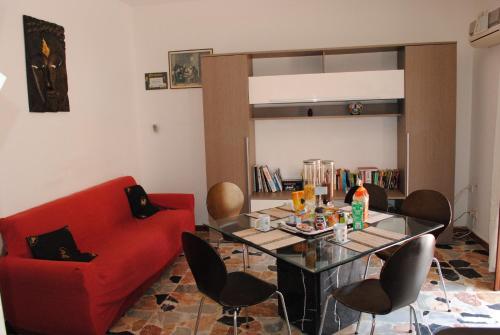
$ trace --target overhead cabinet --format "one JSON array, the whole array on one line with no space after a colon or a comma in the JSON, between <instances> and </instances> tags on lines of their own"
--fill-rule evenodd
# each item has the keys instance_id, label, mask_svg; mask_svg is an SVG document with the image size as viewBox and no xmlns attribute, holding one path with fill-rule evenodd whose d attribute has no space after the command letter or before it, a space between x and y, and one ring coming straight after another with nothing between
<instances>
[{"instance_id":1,"label":"overhead cabinet","mask_svg":"<svg viewBox=\"0 0 500 335\"><path fill-rule=\"evenodd\" d=\"M381 100L404 99L404 70L383 70L379 71L366 71L286 75L249 77L249 102L254 105L265 104L326 102L361 100Z\"/></svg>"}]
</instances>

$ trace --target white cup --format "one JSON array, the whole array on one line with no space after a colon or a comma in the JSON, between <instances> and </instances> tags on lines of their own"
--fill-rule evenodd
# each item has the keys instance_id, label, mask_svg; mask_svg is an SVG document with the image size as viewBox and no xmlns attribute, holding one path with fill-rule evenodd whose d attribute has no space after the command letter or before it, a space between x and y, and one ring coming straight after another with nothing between
<instances>
[{"instance_id":1,"label":"white cup","mask_svg":"<svg viewBox=\"0 0 500 335\"><path fill-rule=\"evenodd\" d=\"M266 232L270 230L271 228L271 220L269 215L260 214L256 222L256 229L261 231Z\"/></svg>"},{"instance_id":2,"label":"white cup","mask_svg":"<svg viewBox=\"0 0 500 335\"><path fill-rule=\"evenodd\" d=\"M345 224L338 223L334 225L335 242L339 243L343 243L347 242L347 225Z\"/></svg>"}]
</instances>

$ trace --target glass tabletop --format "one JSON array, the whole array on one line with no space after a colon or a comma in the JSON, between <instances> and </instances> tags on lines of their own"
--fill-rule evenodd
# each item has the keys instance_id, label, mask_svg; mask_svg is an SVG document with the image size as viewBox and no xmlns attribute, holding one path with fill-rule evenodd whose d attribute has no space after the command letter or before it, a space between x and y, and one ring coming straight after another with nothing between
<instances>
[{"instance_id":1,"label":"glass tabletop","mask_svg":"<svg viewBox=\"0 0 500 335\"><path fill-rule=\"evenodd\" d=\"M273 250L269 250L256 243L253 243L234 234L250 228L255 228L255 219L243 214L236 217L218 220L212 220L206 225L210 228L233 240L249 245L251 247L308 271L314 273L322 272L357 259L369 254L404 242L414 238L434 231L443 227L441 223L433 222L421 219L391 213L387 213L393 216L371 224L367 226L383 229L391 232L407 235L399 240L392 240L385 244L375 247L370 247L370 249L363 252L354 251L344 246L331 242L333 235L332 230L323 234L310 237L299 234L304 240L288 246Z\"/></svg>"}]
</instances>

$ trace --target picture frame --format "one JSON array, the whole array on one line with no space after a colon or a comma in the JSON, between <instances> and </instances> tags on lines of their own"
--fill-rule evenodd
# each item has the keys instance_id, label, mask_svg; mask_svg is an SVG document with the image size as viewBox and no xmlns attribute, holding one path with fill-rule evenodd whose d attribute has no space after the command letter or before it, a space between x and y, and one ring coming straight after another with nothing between
<instances>
[{"instance_id":1,"label":"picture frame","mask_svg":"<svg viewBox=\"0 0 500 335\"><path fill-rule=\"evenodd\" d=\"M213 48L208 48L206 49L180 50L176 51L171 51L168 53L169 61L169 70L170 74L169 79L171 89L188 88L198 88L202 87L201 77L202 79L201 66L201 57L204 55L209 55L213 54Z\"/></svg>"},{"instance_id":2,"label":"picture frame","mask_svg":"<svg viewBox=\"0 0 500 335\"><path fill-rule=\"evenodd\" d=\"M157 72L153 73L145 73L145 86L146 90L155 90L168 89L168 73L166 72Z\"/></svg>"}]
</instances>

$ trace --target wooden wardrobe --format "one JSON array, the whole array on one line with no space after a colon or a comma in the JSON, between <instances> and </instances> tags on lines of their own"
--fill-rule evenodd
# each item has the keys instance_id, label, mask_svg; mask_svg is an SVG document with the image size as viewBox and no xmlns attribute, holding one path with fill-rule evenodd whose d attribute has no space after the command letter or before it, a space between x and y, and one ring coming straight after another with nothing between
<instances>
[{"instance_id":1,"label":"wooden wardrobe","mask_svg":"<svg viewBox=\"0 0 500 335\"><path fill-rule=\"evenodd\" d=\"M437 190L445 195L453 208L454 200L456 105L456 43L449 44L415 45L405 47L400 59L405 72L405 92L404 109L398 120L398 168L404 172L404 181L401 185L406 195L416 190L423 189ZM451 224L446 231L442 233L438 242L443 243L451 242L453 231Z\"/></svg>"},{"instance_id":2,"label":"wooden wardrobe","mask_svg":"<svg viewBox=\"0 0 500 335\"><path fill-rule=\"evenodd\" d=\"M247 55L232 55L230 56L215 56L202 58L202 69L203 101L205 140L207 189L219 182L232 182L239 186L245 196L245 204L242 211L249 211L249 201L251 194L250 168L255 164L254 131L254 124L250 114L250 106L248 100L248 78L252 73L251 58Z\"/></svg>"},{"instance_id":3,"label":"wooden wardrobe","mask_svg":"<svg viewBox=\"0 0 500 335\"><path fill-rule=\"evenodd\" d=\"M377 52L397 52L397 67L405 71L404 76L405 98L397 102L395 106L398 120L397 139L397 163L402 175L399 186L399 192L392 192L394 199L400 199L417 189L432 189L442 192L449 200L453 209L454 195L455 161L456 95L456 42L386 45L339 48L277 51L211 55L202 58L203 107L204 113L207 185L208 189L217 182L228 181L235 183L241 188L246 198L244 211L249 210L251 198L272 201L291 199L288 192L252 194L252 168L255 163L255 144L254 121L252 117L253 106L249 104L248 77L252 76L252 58L298 57ZM440 242L450 242L452 235L452 224L443 235Z\"/></svg>"}]
</instances>

